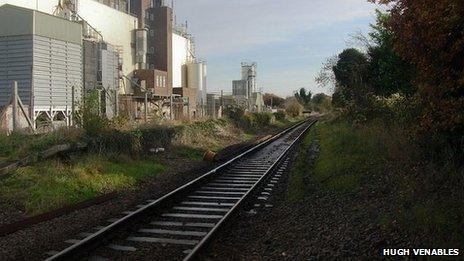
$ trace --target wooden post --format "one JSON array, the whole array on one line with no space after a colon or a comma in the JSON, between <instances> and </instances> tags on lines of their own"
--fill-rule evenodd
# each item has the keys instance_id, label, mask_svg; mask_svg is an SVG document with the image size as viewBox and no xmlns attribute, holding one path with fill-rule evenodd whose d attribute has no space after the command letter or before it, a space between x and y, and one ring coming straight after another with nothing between
<instances>
[{"instance_id":1,"label":"wooden post","mask_svg":"<svg viewBox=\"0 0 464 261\"><path fill-rule=\"evenodd\" d=\"M119 103L118 90L116 90L114 91L115 95L115 115L116 117L119 116Z\"/></svg>"},{"instance_id":2,"label":"wooden post","mask_svg":"<svg viewBox=\"0 0 464 261\"><path fill-rule=\"evenodd\" d=\"M173 120L173 97L171 94L170 99L170 119Z\"/></svg>"},{"instance_id":3,"label":"wooden post","mask_svg":"<svg viewBox=\"0 0 464 261\"><path fill-rule=\"evenodd\" d=\"M191 97L187 97L187 107L188 119L191 119L190 114L190 99L189 98Z\"/></svg>"},{"instance_id":4,"label":"wooden post","mask_svg":"<svg viewBox=\"0 0 464 261\"><path fill-rule=\"evenodd\" d=\"M19 126L18 117L18 86L17 81L14 81L13 83L12 96L12 105L13 123L13 131L14 131L18 130Z\"/></svg>"},{"instance_id":5,"label":"wooden post","mask_svg":"<svg viewBox=\"0 0 464 261\"><path fill-rule=\"evenodd\" d=\"M148 93L146 92L145 91L144 107L144 120L146 124L148 121Z\"/></svg>"}]
</instances>

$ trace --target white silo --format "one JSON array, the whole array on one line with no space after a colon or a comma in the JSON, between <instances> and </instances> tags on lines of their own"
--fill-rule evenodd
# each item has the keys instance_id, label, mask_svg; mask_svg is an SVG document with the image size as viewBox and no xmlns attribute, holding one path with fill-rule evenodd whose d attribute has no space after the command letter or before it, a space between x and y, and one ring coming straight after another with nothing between
<instances>
[{"instance_id":1,"label":"white silo","mask_svg":"<svg viewBox=\"0 0 464 261\"><path fill-rule=\"evenodd\" d=\"M200 106L204 106L206 102L206 87L207 71L207 67L205 62L194 62L187 65L188 73L187 72L188 77L188 87L191 88L196 88L198 93L197 97L197 101Z\"/></svg>"},{"instance_id":2,"label":"white silo","mask_svg":"<svg viewBox=\"0 0 464 261\"><path fill-rule=\"evenodd\" d=\"M207 94L207 64L206 62L202 62L202 74L203 78L202 82L203 84L201 92L199 92L199 97L201 97L200 101L202 101L202 106L206 106Z\"/></svg>"}]
</instances>

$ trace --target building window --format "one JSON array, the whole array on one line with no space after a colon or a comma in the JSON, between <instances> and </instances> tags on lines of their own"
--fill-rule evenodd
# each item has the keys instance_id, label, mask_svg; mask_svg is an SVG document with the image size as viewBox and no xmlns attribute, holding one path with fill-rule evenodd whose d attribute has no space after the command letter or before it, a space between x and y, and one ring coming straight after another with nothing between
<instances>
[{"instance_id":1,"label":"building window","mask_svg":"<svg viewBox=\"0 0 464 261\"><path fill-rule=\"evenodd\" d=\"M154 30L151 29L149 32L150 36L152 36L153 38L154 34Z\"/></svg>"},{"instance_id":2,"label":"building window","mask_svg":"<svg viewBox=\"0 0 464 261\"><path fill-rule=\"evenodd\" d=\"M154 52L154 47L150 47L149 52L149 53L153 54L155 51Z\"/></svg>"},{"instance_id":3,"label":"building window","mask_svg":"<svg viewBox=\"0 0 464 261\"><path fill-rule=\"evenodd\" d=\"M150 69L154 69L154 64L150 64L149 67Z\"/></svg>"},{"instance_id":4,"label":"building window","mask_svg":"<svg viewBox=\"0 0 464 261\"><path fill-rule=\"evenodd\" d=\"M154 14L150 14L150 20L153 21L154 21Z\"/></svg>"},{"instance_id":5,"label":"building window","mask_svg":"<svg viewBox=\"0 0 464 261\"><path fill-rule=\"evenodd\" d=\"M166 77L163 77L163 82L162 80L163 84L162 83L163 87L166 87Z\"/></svg>"}]
</instances>

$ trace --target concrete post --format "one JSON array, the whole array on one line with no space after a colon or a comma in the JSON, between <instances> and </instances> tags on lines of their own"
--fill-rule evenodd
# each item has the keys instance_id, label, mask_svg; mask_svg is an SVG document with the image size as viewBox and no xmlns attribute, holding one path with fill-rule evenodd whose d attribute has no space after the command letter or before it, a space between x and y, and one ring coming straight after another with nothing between
<instances>
[{"instance_id":1,"label":"concrete post","mask_svg":"<svg viewBox=\"0 0 464 261\"><path fill-rule=\"evenodd\" d=\"M74 84L71 88L71 93L72 91L71 98L71 110L70 125L73 126L74 126L75 122L74 123L75 111L75 87Z\"/></svg>"}]
</instances>

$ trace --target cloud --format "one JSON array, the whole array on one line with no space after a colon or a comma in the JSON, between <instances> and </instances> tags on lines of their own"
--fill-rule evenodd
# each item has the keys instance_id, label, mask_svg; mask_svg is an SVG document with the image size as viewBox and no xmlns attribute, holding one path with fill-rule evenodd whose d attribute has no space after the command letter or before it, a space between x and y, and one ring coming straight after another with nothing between
<instances>
[{"instance_id":1,"label":"cloud","mask_svg":"<svg viewBox=\"0 0 464 261\"><path fill-rule=\"evenodd\" d=\"M314 82L314 78L319 71L322 63L326 58L339 52L346 46L346 41L349 36L357 31L366 31L370 22L372 22L375 6L365 0L193 0L175 0L175 10L178 22L188 20L189 30L196 38L197 46L197 54L208 61L208 91L224 90L228 93L231 89L231 81L240 77L240 61L258 61L258 83L265 92L272 92L283 96L290 95L297 89L301 87L309 87L313 92L331 92L318 87Z\"/></svg>"},{"instance_id":2,"label":"cloud","mask_svg":"<svg viewBox=\"0 0 464 261\"><path fill-rule=\"evenodd\" d=\"M259 46L288 41L295 35L321 27L326 27L336 23L370 16L373 10L372 5L363 0L238 0L177 0L174 5L177 16L177 21L188 20L191 32L196 36L199 56L221 55L248 50Z\"/></svg>"}]
</instances>

